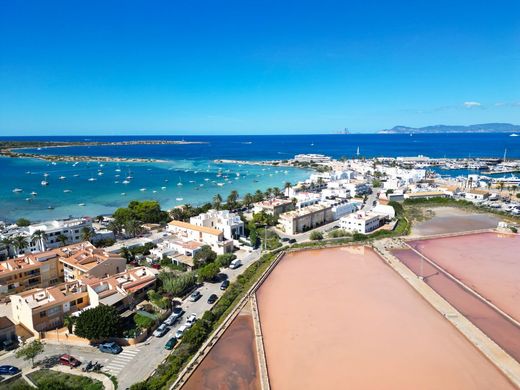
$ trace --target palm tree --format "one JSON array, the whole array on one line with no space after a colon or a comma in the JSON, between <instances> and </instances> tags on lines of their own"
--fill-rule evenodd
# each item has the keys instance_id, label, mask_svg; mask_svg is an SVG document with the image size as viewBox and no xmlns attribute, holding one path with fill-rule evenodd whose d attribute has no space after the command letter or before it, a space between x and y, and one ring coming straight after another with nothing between
<instances>
[{"instance_id":1,"label":"palm tree","mask_svg":"<svg viewBox=\"0 0 520 390\"><path fill-rule=\"evenodd\" d=\"M252 203L254 202L253 195L249 194L251 193L246 193L243 198L243 204L247 207L249 208Z\"/></svg>"},{"instance_id":2,"label":"palm tree","mask_svg":"<svg viewBox=\"0 0 520 390\"><path fill-rule=\"evenodd\" d=\"M64 326L66 326L70 334L74 333L73 332L73 327L76 321L76 317L73 317L69 315L66 315L64 318Z\"/></svg>"},{"instance_id":3,"label":"palm tree","mask_svg":"<svg viewBox=\"0 0 520 390\"><path fill-rule=\"evenodd\" d=\"M114 220L115 221L111 221L108 225L107 228L113 232L115 236L119 235L120 234L122 230L122 226L121 223L118 222Z\"/></svg>"},{"instance_id":4,"label":"palm tree","mask_svg":"<svg viewBox=\"0 0 520 390\"><path fill-rule=\"evenodd\" d=\"M239 196L238 192L235 190L233 190L228 196L226 202L229 209L234 209L236 206L237 201Z\"/></svg>"},{"instance_id":5,"label":"palm tree","mask_svg":"<svg viewBox=\"0 0 520 390\"><path fill-rule=\"evenodd\" d=\"M216 194L213 198L213 206L216 210L220 210L220 209L222 202L222 198L220 194Z\"/></svg>"},{"instance_id":6,"label":"palm tree","mask_svg":"<svg viewBox=\"0 0 520 390\"><path fill-rule=\"evenodd\" d=\"M139 221L135 220L129 220L125 225L125 230L127 234L134 237L140 234L142 231L141 223Z\"/></svg>"},{"instance_id":7,"label":"palm tree","mask_svg":"<svg viewBox=\"0 0 520 390\"><path fill-rule=\"evenodd\" d=\"M12 244L15 249L16 255L19 255L21 250L22 250L28 247L28 245L29 245L26 237L21 235L18 235L13 238L13 244Z\"/></svg>"},{"instance_id":8,"label":"palm tree","mask_svg":"<svg viewBox=\"0 0 520 390\"><path fill-rule=\"evenodd\" d=\"M13 243L13 239L10 237L5 237L0 240L0 244L4 247L5 247L6 253L7 258L9 258L12 252L11 250L12 248ZM3 256L0 256L2 259L3 261Z\"/></svg>"},{"instance_id":9,"label":"palm tree","mask_svg":"<svg viewBox=\"0 0 520 390\"><path fill-rule=\"evenodd\" d=\"M262 201L264 199L264 195L261 190L256 190L254 197L254 200L257 202Z\"/></svg>"},{"instance_id":10,"label":"palm tree","mask_svg":"<svg viewBox=\"0 0 520 390\"><path fill-rule=\"evenodd\" d=\"M92 228L87 227L83 227L81 230L81 236L83 241L88 241L90 242L93 237L93 232Z\"/></svg>"},{"instance_id":11,"label":"palm tree","mask_svg":"<svg viewBox=\"0 0 520 390\"><path fill-rule=\"evenodd\" d=\"M285 196L289 197L289 192L290 194L289 190L292 188L292 184L289 182L285 182L284 186L284 190Z\"/></svg>"},{"instance_id":12,"label":"palm tree","mask_svg":"<svg viewBox=\"0 0 520 390\"><path fill-rule=\"evenodd\" d=\"M46 250L45 245L45 243L47 239L47 235L44 231L40 230L36 230L31 236L31 240L38 241L39 243L40 249L41 251L45 251Z\"/></svg>"},{"instance_id":13,"label":"palm tree","mask_svg":"<svg viewBox=\"0 0 520 390\"><path fill-rule=\"evenodd\" d=\"M499 182L497 187L499 188L500 192L502 192L504 187L504 183L503 182Z\"/></svg>"},{"instance_id":14,"label":"palm tree","mask_svg":"<svg viewBox=\"0 0 520 390\"><path fill-rule=\"evenodd\" d=\"M273 192L273 190L270 186L265 192L265 196L268 198L270 198Z\"/></svg>"},{"instance_id":15,"label":"palm tree","mask_svg":"<svg viewBox=\"0 0 520 390\"><path fill-rule=\"evenodd\" d=\"M273 189L273 193L274 197L279 197L283 194L282 193L279 187L274 187Z\"/></svg>"},{"instance_id":16,"label":"palm tree","mask_svg":"<svg viewBox=\"0 0 520 390\"><path fill-rule=\"evenodd\" d=\"M59 234L56 238L57 241L60 242L60 243L62 247L66 245L68 240L68 237L63 234Z\"/></svg>"}]
</instances>

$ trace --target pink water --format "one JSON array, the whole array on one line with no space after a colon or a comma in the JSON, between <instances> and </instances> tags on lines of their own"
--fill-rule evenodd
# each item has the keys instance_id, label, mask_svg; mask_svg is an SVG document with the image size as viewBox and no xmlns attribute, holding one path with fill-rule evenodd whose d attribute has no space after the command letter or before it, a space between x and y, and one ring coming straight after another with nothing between
<instances>
[{"instance_id":1,"label":"pink water","mask_svg":"<svg viewBox=\"0 0 520 390\"><path fill-rule=\"evenodd\" d=\"M490 301L495 305L515 319L520 322L520 235L492 233L482 233L444 238L410 241L411 246L430 259L461 281Z\"/></svg>"},{"instance_id":2,"label":"pink water","mask_svg":"<svg viewBox=\"0 0 520 390\"><path fill-rule=\"evenodd\" d=\"M258 290L257 295L270 383L273 390L312 389L513 389L509 381L461 334L391 269L369 248L359 246L305 251L292 253L285 256Z\"/></svg>"}]
</instances>

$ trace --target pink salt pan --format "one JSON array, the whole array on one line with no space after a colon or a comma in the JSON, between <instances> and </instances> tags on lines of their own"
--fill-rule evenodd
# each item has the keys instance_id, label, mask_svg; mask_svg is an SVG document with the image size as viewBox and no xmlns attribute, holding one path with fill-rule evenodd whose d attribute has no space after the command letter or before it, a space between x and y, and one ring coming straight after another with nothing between
<instances>
[{"instance_id":1,"label":"pink salt pan","mask_svg":"<svg viewBox=\"0 0 520 390\"><path fill-rule=\"evenodd\" d=\"M292 253L285 256L257 292L258 302L270 382L273 390L311 389L514 389L513 385L468 341L371 250L363 247L346 247Z\"/></svg>"}]
</instances>

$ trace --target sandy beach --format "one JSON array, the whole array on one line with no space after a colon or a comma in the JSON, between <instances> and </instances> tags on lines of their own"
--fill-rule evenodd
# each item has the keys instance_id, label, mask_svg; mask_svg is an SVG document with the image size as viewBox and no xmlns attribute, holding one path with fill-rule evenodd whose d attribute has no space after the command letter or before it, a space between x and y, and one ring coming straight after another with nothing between
<instances>
[{"instance_id":1,"label":"sandy beach","mask_svg":"<svg viewBox=\"0 0 520 390\"><path fill-rule=\"evenodd\" d=\"M307 251L287 254L257 292L258 301L270 380L272 389L446 389L513 389L513 385L469 342L395 273L370 249L363 247L339 248Z\"/></svg>"}]
</instances>

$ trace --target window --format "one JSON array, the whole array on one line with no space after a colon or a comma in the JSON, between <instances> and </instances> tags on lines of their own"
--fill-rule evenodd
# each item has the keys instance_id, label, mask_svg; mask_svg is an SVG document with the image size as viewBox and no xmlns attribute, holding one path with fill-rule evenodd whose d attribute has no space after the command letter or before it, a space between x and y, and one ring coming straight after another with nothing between
<instances>
[{"instance_id":1,"label":"window","mask_svg":"<svg viewBox=\"0 0 520 390\"><path fill-rule=\"evenodd\" d=\"M46 311L41 311L39 314L40 318L46 317Z\"/></svg>"},{"instance_id":2,"label":"window","mask_svg":"<svg viewBox=\"0 0 520 390\"><path fill-rule=\"evenodd\" d=\"M83 302L83 298L78 298L76 302L76 304L82 304Z\"/></svg>"}]
</instances>

